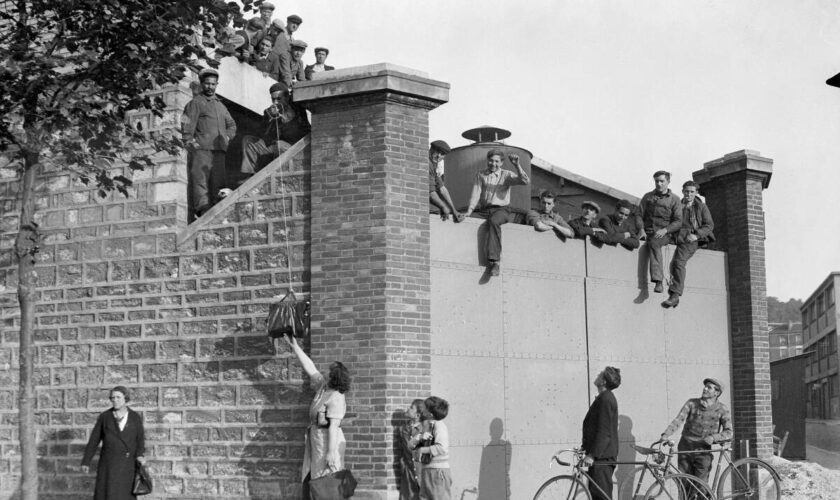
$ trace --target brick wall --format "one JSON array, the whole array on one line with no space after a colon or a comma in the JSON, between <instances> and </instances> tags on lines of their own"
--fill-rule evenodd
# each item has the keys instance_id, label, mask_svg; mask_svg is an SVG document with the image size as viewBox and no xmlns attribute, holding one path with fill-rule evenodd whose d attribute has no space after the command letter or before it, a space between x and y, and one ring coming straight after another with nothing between
<instances>
[{"instance_id":1,"label":"brick wall","mask_svg":"<svg viewBox=\"0 0 840 500\"><path fill-rule=\"evenodd\" d=\"M137 174L128 199L116 193L103 197L77 183L67 172L45 171L38 199L38 218L45 237L39 256L36 339L37 416L40 453L40 498L88 498L95 477L78 471L83 449L97 414L109 407L108 389L123 384L133 391L130 405L143 414L157 498L275 498L296 495L303 449L303 431L310 397L298 365L285 351L276 356L263 330L269 302L288 287L287 269L291 262L294 286L299 292L308 293L309 245L309 147L298 147L293 159L283 166L287 210L290 215L288 230L283 226L279 171L275 166L260 173L264 179L215 207L212 215L187 227L185 158L161 158L153 170ZM0 337L0 498L11 498L19 480L17 413L18 316L11 249L17 224L17 180L13 168L4 168L0 180L3 212L0 245L0 276L3 331ZM175 122L155 124L161 127L176 125L180 110L191 94L186 86L164 92Z\"/></svg>"},{"instance_id":2,"label":"brick wall","mask_svg":"<svg viewBox=\"0 0 840 500\"><path fill-rule=\"evenodd\" d=\"M762 191L767 187L772 170L772 160L761 158L757 152L740 151L706 164L704 169L694 173L694 177L700 184L715 223L716 247L727 252L728 279L732 358L733 421L736 440L750 440L750 456L766 457L772 454L772 416L766 290L766 270L764 246L765 233Z\"/></svg>"}]
</instances>

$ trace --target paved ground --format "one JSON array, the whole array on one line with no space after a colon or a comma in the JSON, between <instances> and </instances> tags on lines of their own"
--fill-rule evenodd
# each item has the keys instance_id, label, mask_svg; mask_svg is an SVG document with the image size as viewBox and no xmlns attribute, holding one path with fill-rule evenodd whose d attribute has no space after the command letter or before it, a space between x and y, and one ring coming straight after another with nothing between
<instances>
[{"instance_id":1,"label":"paved ground","mask_svg":"<svg viewBox=\"0 0 840 500\"><path fill-rule=\"evenodd\" d=\"M840 420L819 421L817 420L808 420L806 423L806 437L807 443L806 447L807 459L830 469L840 470Z\"/></svg>"}]
</instances>

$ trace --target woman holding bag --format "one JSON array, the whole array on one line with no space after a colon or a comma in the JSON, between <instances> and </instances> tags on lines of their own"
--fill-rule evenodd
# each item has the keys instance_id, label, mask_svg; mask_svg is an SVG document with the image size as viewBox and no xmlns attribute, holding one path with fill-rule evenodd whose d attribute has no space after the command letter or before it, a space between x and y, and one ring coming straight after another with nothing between
<instances>
[{"instance_id":1,"label":"woman holding bag","mask_svg":"<svg viewBox=\"0 0 840 500\"><path fill-rule=\"evenodd\" d=\"M348 369L340 362L336 361L331 364L326 377L319 372L313 362L302 349L293 336L283 336L291 347L309 378L316 393L310 407L309 416L310 424L306 432L304 461L302 469L302 499L308 500L312 498L309 482L344 469L344 455L346 442L340 424L346 413L345 393L349 390L351 378Z\"/></svg>"}]
</instances>

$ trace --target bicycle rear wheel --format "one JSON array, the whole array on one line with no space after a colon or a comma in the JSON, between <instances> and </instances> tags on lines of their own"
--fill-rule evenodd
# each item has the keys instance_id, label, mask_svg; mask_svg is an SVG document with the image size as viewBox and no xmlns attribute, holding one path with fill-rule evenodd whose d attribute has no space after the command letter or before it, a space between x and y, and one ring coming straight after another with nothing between
<instances>
[{"instance_id":1,"label":"bicycle rear wheel","mask_svg":"<svg viewBox=\"0 0 840 500\"><path fill-rule=\"evenodd\" d=\"M708 485L703 481L691 475L680 473L665 476L652 485L641 499L646 500L715 500L714 495Z\"/></svg>"},{"instance_id":2,"label":"bicycle rear wheel","mask_svg":"<svg viewBox=\"0 0 840 500\"><path fill-rule=\"evenodd\" d=\"M721 475L717 490L717 496L719 500L781 500L781 482L777 472L768 463L756 458L744 458L734 462L727 467Z\"/></svg>"},{"instance_id":3,"label":"bicycle rear wheel","mask_svg":"<svg viewBox=\"0 0 840 500\"><path fill-rule=\"evenodd\" d=\"M532 500L592 500L587 487L578 479L570 475L560 475L547 480L539 489Z\"/></svg>"},{"instance_id":4,"label":"bicycle rear wheel","mask_svg":"<svg viewBox=\"0 0 840 500\"><path fill-rule=\"evenodd\" d=\"M644 466L640 465L635 467L626 475L622 474L622 477L619 482L617 500L636 500L644 498L644 494L656 480L653 470Z\"/></svg>"}]
</instances>

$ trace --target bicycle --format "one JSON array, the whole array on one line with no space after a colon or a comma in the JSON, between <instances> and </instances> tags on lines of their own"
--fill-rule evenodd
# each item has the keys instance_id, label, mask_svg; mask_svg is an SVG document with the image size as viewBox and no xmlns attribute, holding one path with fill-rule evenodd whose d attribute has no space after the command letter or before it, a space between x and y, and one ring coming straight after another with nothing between
<instances>
[{"instance_id":1,"label":"bicycle","mask_svg":"<svg viewBox=\"0 0 840 500\"><path fill-rule=\"evenodd\" d=\"M752 457L748 457L732 461L731 457L730 440L717 442L721 447L707 451L673 451L674 442L655 442L648 448L631 445L634 450L646 457L646 462L658 465L642 470L638 467L628 476L624 478L619 486L619 500L635 499L640 487L631 489L637 475L639 476L637 485L645 484L646 471L650 470L653 474L661 474L668 470L679 472L678 468L672 463L672 458L681 454L716 453L719 457L716 464L712 484L706 483L710 490L715 492L717 500L747 499L764 500L781 500L781 480L776 470L764 460ZM667 454L661 450L664 445L670 446L670 450ZM721 471L724 460L728 465Z\"/></svg>"},{"instance_id":2,"label":"bicycle","mask_svg":"<svg viewBox=\"0 0 840 500\"><path fill-rule=\"evenodd\" d=\"M532 500L592 500L587 484L592 484L598 493L605 497L609 496L598 485L593 483L585 467L584 462L585 453L578 448L558 451L552 458L551 466L555 462L561 466L572 467L572 474L562 474L551 478L542 484ZM601 462L607 465L636 465L649 469L654 481L647 488L643 496L637 498L648 500L654 499L659 500L714 500L714 496L708 485L695 477L681 473L673 473L655 474L649 462L616 462ZM574 458L573 463L560 460L560 455L571 452Z\"/></svg>"}]
</instances>

